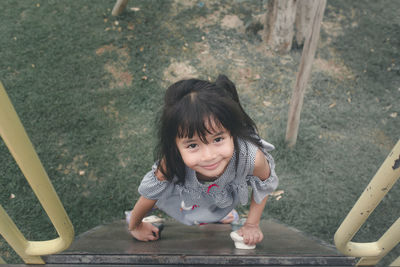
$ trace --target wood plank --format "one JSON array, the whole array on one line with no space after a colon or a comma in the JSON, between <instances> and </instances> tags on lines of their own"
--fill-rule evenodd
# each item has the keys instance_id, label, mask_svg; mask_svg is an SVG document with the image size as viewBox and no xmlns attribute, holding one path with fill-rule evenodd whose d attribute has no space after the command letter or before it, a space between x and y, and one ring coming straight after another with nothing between
<instances>
[{"instance_id":1,"label":"wood plank","mask_svg":"<svg viewBox=\"0 0 400 267\"><path fill-rule=\"evenodd\" d=\"M60 264L64 263L75 264L81 263L90 264L192 264L231 265L265 265L269 266L287 264L295 265L306 264L332 266L350 266L355 263L354 258L344 257L332 246L314 238L309 237L297 230L274 221L270 220L261 222L261 227L265 236L264 240L259 244L255 250L240 250L235 248L229 234L232 230L231 225L213 224L201 226L186 226L173 221L167 221L160 240L151 242L141 242L132 238L127 230L127 226L123 220L111 224L98 227L79 236L71 247L62 254L45 256L46 263L52 264Z\"/></svg>"}]
</instances>

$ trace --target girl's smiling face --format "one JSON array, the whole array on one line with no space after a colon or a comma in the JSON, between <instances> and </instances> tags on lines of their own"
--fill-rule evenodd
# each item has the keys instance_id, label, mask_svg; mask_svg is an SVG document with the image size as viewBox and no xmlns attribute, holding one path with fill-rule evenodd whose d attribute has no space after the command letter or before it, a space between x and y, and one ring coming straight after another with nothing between
<instances>
[{"instance_id":1,"label":"girl's smiling face","mask_svg":"<svg viewBox=\"0 0 400 267\"><path fill-rule=\"evenodd\" d=\"M185 165L192 169L203 179L207 179L211 180L220 176L225 170L233 155L234 149L234 142L232 137L228 130L221 126L218 126L215 122L211 121L211 125L206 125L208 132L205 137L205 140L201 140L196 132L192 137L188 137L176 138L176 144Z\"/></svg>"}]
</instances>

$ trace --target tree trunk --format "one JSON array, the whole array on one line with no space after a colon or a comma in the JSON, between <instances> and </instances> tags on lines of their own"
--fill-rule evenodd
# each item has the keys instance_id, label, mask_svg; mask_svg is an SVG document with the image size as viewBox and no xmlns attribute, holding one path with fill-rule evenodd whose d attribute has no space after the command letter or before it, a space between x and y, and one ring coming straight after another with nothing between
<instances>
[{"instance_id":1,"label":"tree trunk","mask_svg":"<svg viewBox=\"0 0 400 267\"><path fill-rule=\"evenodd\" d=\"M315 0L298 0L297 6L295 23L296 33L296 39L297 45L301 45L304 43L305 39L308 35L309 31L311 30L312 24L313 15L315 12L314 8L315 6Z\"/></svg>"},{"instance_id":2,"label":"tree trunk","mask_svg":"<svg viewBox=\"0 0 400 267\"><path fill-rule=\"evenodd\" d=\"M292 42L294 33L294 23L296 11L297 0L270 0L268 3L268 12L267 12L264 35L264 39L269 46L276 51L281 53L285 53L289 52L292 46Z\"/></svg>"},{"instance_id":3,"label":"tree trunk","mask_svg":"<svg viewBox=\"0 0 400 267\"><path fill-rule=\"evenodd\" d=\"M290 104L289 112L286 135L286 141L289 147L293 146L296 144L300 119L300 115L303 103L303 100L306 87L311 74L312 66L319 38L320 28L326 4L326 0L314 0L313 10L312 27L305 41L298 73L296 79L295 88L294 88Z\"/></svg>"}]
</instances>

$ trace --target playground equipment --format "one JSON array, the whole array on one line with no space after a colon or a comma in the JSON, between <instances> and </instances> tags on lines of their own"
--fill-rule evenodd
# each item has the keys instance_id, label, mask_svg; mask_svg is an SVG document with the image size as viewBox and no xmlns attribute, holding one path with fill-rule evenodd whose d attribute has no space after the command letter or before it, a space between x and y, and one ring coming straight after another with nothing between
<instances>
[{"instance_id":1,"label":"playground equipment","mask_svg":"<svg viewBox=\"0 0 400 267\"><path fill-rule=\"evenodd\" d=\"M32 264L44 264L44 261L39 257L42 255L57 253L62 251L69 247L73 240L74 234L73 226L44 169L18 117L16 112L11 103L1 82L0 83L0 135L9 149L42 206L48 215L55 228L59 235L56 239L45 241L27 241L3 208L0 205L0 233L21 258L27 263Z\"/></svg>"},{"instance_id":2,"label":"playground equipment","mask_svg":"<svg viewBox=\"0 0 400 267\"><path fill-rule=\"evenodd\" d=\"M341 255L333 248L305 235L294 229L272 221L263 221L261 226L265 233L271 233L258 246L258 250L236 250L229 237L230 225L211 225L203 227L193 227L171 224L166 226L172 231L164 231L162 240L156 242L146 243L133 240L127 231L124 220L110 225L98 227L80 236L70 249L60 254L70 246L74 237L73 227L24 129L1 83L0 84L0 134L53 224L60 237L53 240L39 242L26 240L2 207L0 205L0 233L26 264L62 263L69 264L180 264L249 265L293 265L346 266L355 265L354 257L361 257L358 266L375 264L400 242L400 219L398 219L378 241L370 243L355 243L350 241L379 203L400 177L400 139L395 146L342 224L335 235L335 243L339 251L348 256ZM391 266L400 266L399 256ZM44 261L40 256L47 255ZM0 264L5 262L0 257Z\"/></svg>"}]
</instances>

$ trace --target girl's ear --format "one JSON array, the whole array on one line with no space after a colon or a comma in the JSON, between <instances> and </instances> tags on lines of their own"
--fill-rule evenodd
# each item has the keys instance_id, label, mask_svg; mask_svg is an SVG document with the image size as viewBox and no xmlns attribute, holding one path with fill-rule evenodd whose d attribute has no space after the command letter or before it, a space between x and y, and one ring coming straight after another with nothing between
<instances>
[{"instance_id":1,"label":"girl's ear","mask_svg":"<svg viewBox=\"0 0 400 267\"><path fill-rule=\"evenodd\" d=\"M237 91L235 86L233 82L228 79L227 76L223 75L219 75L216 80L215 84L219 87L225 90L230 94L232 98L235 102L239 102L239 99Z\"/></svg>"}]
</instances>

